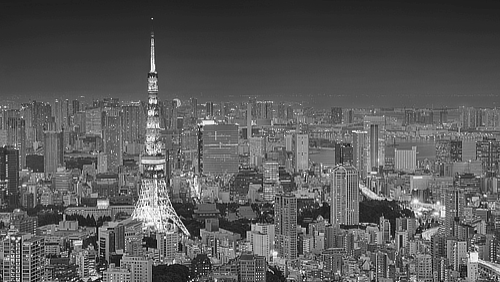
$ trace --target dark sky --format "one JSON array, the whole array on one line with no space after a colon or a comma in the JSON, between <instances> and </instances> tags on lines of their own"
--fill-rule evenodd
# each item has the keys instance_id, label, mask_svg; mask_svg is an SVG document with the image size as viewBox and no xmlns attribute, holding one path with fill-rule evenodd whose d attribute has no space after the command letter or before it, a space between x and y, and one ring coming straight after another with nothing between
<instances>
[{"instance_id":1,"label":"dark sky","mask_svg":"<svg viewBox=\"0 0 500 282\"><path fill-rule=\"evenodd\" d=\"M126 100L146 97L149 48L150 19L153 15L157 49L157 63L161 99L198 97L199 101L246 100L248 96L258 96L264 99L303 101L319 106L454 106L463 105L498 106L500 91L500 11L495 2L470 1L466 5L459 1L314 1L182 1L78 0L26 1L0 0L0 97L4 99L28 99L51 100L57 97L75 98L82 95L91 98L111 96Z\"/></svg>"}]
</instances>

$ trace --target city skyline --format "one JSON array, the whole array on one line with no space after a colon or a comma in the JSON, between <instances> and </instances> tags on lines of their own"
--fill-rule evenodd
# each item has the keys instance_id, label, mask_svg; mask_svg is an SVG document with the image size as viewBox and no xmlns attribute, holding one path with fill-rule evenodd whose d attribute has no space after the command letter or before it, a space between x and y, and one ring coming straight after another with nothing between
<instances>
[{"instance_id":1,"label":"city skyline","mask_svg":"<svg viewBox=\"0 0 500 282\"><path fill-rule=\"evenodd\" d=\"M155 31L159 40L158 61L161 68L160 100L195 97L202 101L246 100L250 96L302 102L321 107L337 106L354 107L384 106L453 107L463 105L494 107L500 87L497 47L499 30L492 2L484 2L470 7L440 4L403 4L389 1L383 2L316 1L312 3L298 2L238 2L148 3L144 5L129 3L66 2L54 1L3 2L0 7L1 23L10 26L0 31L1 38L9 38L0 45L0 96L5 99L53 99L57 97L76 98L82 96L89 98L116 97L126 101L144 94L143 72L147 69L144 40L151 16L155 17ZM315 97L305 101L304 97Z\"/></svg>"}]
</instances>

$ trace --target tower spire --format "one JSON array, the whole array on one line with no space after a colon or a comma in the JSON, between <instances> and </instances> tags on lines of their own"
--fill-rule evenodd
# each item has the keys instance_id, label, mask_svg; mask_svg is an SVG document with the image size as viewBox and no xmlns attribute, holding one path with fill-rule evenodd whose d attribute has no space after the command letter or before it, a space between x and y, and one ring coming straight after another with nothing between
<instances>
[{"instance_id":1,"label":"tower spire","mask_svg":"<svg viewBox=\"0 0 500 282\"><path fill-rule=\"evenodd\" d=\"M150 64L150 73L154 73L156 72L155 61L155 52L154 39L153 22L153 18L151 18L151 40L150 38L151 43L149 44L151 44Z\"/></svg>"}]
</instances>

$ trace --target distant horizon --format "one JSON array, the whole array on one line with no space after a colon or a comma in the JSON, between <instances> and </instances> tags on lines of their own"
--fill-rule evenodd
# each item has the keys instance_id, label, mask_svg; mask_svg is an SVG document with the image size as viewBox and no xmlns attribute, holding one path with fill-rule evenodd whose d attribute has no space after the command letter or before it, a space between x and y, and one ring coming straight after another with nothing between
<instances>
[{"instance_id":1,"label":"distant horizon","mask_svg":"<svg viewBox=\"0 0 500 282\"><path fill-rule=\"evenodd\" d=\"M37 0L19 1L8 0L0 2L0 24L5 27L0 32L0 94L2 99L41 99L52 100L59 97L73 99L82 95L91 98L116 97L122 100L135 99L140 95L146 98L149 48L150 18L154 17L160 100L196 97L201 100L221 101L234 100L243 101L249 96L260 96L270 100L289 100L306 103L317 108L342 107L454 107L462 106L495 107L500 95L500 20L496 1L483 1L463 6L459 3L404 3L397 1L230 1L156 2L138 3L119 1Z\"/></svg>"}]
</instances>

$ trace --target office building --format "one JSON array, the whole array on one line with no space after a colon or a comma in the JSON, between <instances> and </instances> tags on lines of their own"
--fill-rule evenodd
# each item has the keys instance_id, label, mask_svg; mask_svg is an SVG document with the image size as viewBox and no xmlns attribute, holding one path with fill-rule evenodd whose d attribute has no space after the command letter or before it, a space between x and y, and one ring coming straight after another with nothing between
<instances>
[{"instance_id":1,"label":"office building","mask_svg":"<svg viewBox=\"0 0 500 282\"><path fill-rule=\"evenodd\" d=\"M159 258L161 262L168 263L172 263L178 250L179 235L176 233L157 233L156 236L157 243L157 247L159 252Z\"/></svg>"},{"instance_id":2,"label":"office building","mask_svg":"<svg viewBox=\"0 0 500 282\"><path fill-rule=\"evenodd\" d=\"M10 234L3 238L2 242L3 248L3 281L38 282L45 281L44 276L45 255L44 248L44 239L41 237L36 237L31 234L25 233L17 233L13 234Z\"/></svg>"},{"instance_id":3,"label":"office building","mask_svg":"<svg viewBox=\"0 0 500 282\"><path fill-rule=\"evenodd\" d=\"M191 262L191 277L195 279L197 278L206 276L210 274L212 269L212 265L210 261L210 258L206 255L208 254L198 254Z\"/></svg>"},{"instance_id":4,"label":"office building","mask_svg":"<svg viewBox=\"0 0 500 282\"><path fill-rule=\"evenodd\" d=\"M152 260L144 257L140 257L134 256L124 255L120 262L121 268L129 270L131 275L130 280L132 282L152 282Z\"/></svg>"},{"instance_id":5,"label":"office building","mask_svg":"<svg viewBox=\"0 0 500 282\"><path fill-rule=\"evenodd\" d=\"M359 179L358 172L353 166L337 166L333 171L331 175L332 179L332 186L330 195L331 197L331 207L330 222L334 225L355 225L359 223Z\"/></svg>"},{"instance_id":6,"label":"office building","mask_svg":"<svg viewBox=\"0 0 500 282\"><path fill-rule=\"evenodd\" d=\"M131 281L132 274L130 270L122 268L117 268L114 263L109 264L109 268L104 271L102 277L103 282L131 282L132 280Z\"/></svg>"},{"instance_id":7,"label":"office building","mask_svg":"<svg viewBox=\"0 0 500 282\"><path fill-rule=\"evenodd\" d=\"M366 164L366 159L367 153L366 155L367 143L366 145L367 139L367 131L353 131L353 161L352 165L358 170L362 179L366 178L366 171L367 173Z\"/></svg>"},{"instance_id":8,"label":"office building","mask_svg":"<svg viewBox=\"0 0 500 282\"><path fill-rule=\"evenodd\" d=\"M416 170L417 166L417 162L416 158L417 152L417 147L413 145L411 150L399 149L395 149L395 171L413 172Z\"/></svg>"},{"instance_id":9,"label":"office building","mask_svg":"<svg viewBox=\"0 0 500 282\"><path fill-rule=\"evenodd\" d=\"M92 135L102 136L102 112L101 108L93 108L91 109L87 109L86 112L85 120L86 124L85 125L86 133Z\"/></svg>"},{"instance_id":10,"label":"office building","mask_svg":"<svg viewBox=\"0 0 500 282\"><path fill-rule=\"evenodd\" d=\"M265 157L266 149L266 139L263 137L251 137L248 139L249 143L249 152L250 156L248 157L250 158L249 162L250 166L258 166L262 165L262 161Z\"/></svg>"},{"instance_id":11,"label":"office building","mask_svg":"<svg viewBox=\"0 0 500 282\"><path fill-rule=\"evenodd\" d=\"M107 111L105 118L105 126L103 131L104 151L107 157L108 172L118 172L119 167L123 165L123 154L122 131L121 118L116 111Z\"/></svg>"},{"instance_id":12,"label":"office building","mask_svg":"<svg viewBox=\"0 0 500 282\"><path fill-rule=\"evenodd\" d=\"M191 117L196 118L198 118L198 102L197 98L192 98L190 99L191 109Z\"/></svg>"},{"instance_id":13,"label":"office building","mask_svg":"<svg viewBox=\"0 0 500 282\"><path fill-rule=\"evenodd\" d=\"M307 134L296 134L294 137L293 142L295 170L296 172L305 171L309 169L309 139Z\"/></svg>"},{"instance_id":14,"label":"office building","mask_svg":"<svg viewBox=\"0 0 500 282\"><path fill-rule=\"evenodd\" d=\"M229 125L208 125L204 126L203 131L203 174L212 174L237 173L239 169L238 140L238 129L237 125L227 124Z\"/></svg>"},{"instance_id":15,"label":"office building","mask_svg":"<svg viewBox=\"0 0 500 282\"><path fill-rule=\"evenodd\" d=\"M370 164L369 171L378 171L380 163L379 160L379 128L378 124L372 124L370 125L369 138L369 158Z\"/></svg>"},{"instance_id":16,"label":"office building","mask_svg":"<svg viewBox=\"0 0 500 282\"><path fill-rule=\"evenodd\" d=\"M11 147L0 147L0 205L4 206L9 205L14 207L18 205L19 193L19 151Z\"/></svg>"},{"instance_id":17,"label":"office building","mask_svg":"<svg viewBox=\"0 0 500 282\"><path fill-rule=\"evenodd\" d=\"M460 221L463 216L465 205L465 198L463 190L453 187L445 189L444 198L444 203L446 211L445 218L445 224L444 222L445 231L444 233L446 237L458 236L458 225Z\"/></svg>"},{"instance_id":18,"label":"office building","mask_svg":"<svg viewBox=\"0 0 500 282\"><path fill-rule=\"evenodd\" d=\"M500 147L500 141L490 138L485 138L482 140L476 141L476 159L482 162L483 169L483 173L488 177L493 177L497 175L499 171Z\"/></svg>"},{"instance_id":19,"label":"office building","mask_svg":"<svg viewBox=\"0 0 500 282\"><path fill-rule=\"evenodd\" d=\"M342 108L338 107L333 107L331 108L330 119L332 124L340 124L342 123L342 119L343 115L342 112Z\"/></svg>"},{"instance_id":20,"label":"office building","mask_svg":"<svg viewBox=\"0 0 500 282\"><path fill-rule=\"evenodd\" d=\"M207 102L206 105L206 116L209 117L214 117L214 106L213 102Z\"/></svg>"},{"instance_id":21,"label":"office building","mask_svg":"<svg viewBox=\"0 0 500 282\"><path fill-rule=\"evenodd\" d=\"M275 196L275 202L274 206L275 212L275 249L277 252L278 257L283 258L292 263L297 259L297 212L298 214L297 205L297 198L292 194L279 194Z\"/></svg>"},{"instance_id":22,"label":"office building","mask_svg":"<svg viewBox=\"0 0 500 282\"><path fill-rule=\"evenodd\" d=\"M45 133L44 150L45 148L44 157L44 172L46 177L56 174L58 168L64 166L64 149L63 136L62 132L58 131L46 131Z\"/></svg>"},{"instance_id":23,"label":"office building","mask_svg":"<svg viewBox=\"0 0 500 282\"><path fill-rule=\"evenodd\" d=\"M145 116L144 109L141 102L132 102L122 107L122 140L124 144L137 143L143 142L146 124L145 123Z\"/></svg>"},{"instance_id":24,"label":"office building","mask_svg":"<svg viewBox=\"0 0 500 282\"><path fill-rule=\"evenodd\" d=\"M428 282L433 282L432 262L432 258L431 255L427 254L418 254L416 257L416 267L417 281Z\"/></svg>"},{"instance_id":25,"label":"office building","mask_svg":"<svg viewBox=\"0 0 500 282\"><path fill-rule=\"evenodd\" d=\"M238 282L266 282L266 274L267 266L266 261L264 257L250 254L242 254L238 261Z\"/></svg>"},{"instance_id":26,"label":"office building","mask_svg":"<svg viewBox=\"0 0 500 282\"><path fill-rule=\"evenodd\" d=\"M268 262L271 260L272 252L274 250L275 230L275 224L256 223L251 225L251 230L247 232L247 239L250 243L254 254L260 256L264 256Z\"/></svg>"}]
</instances>

